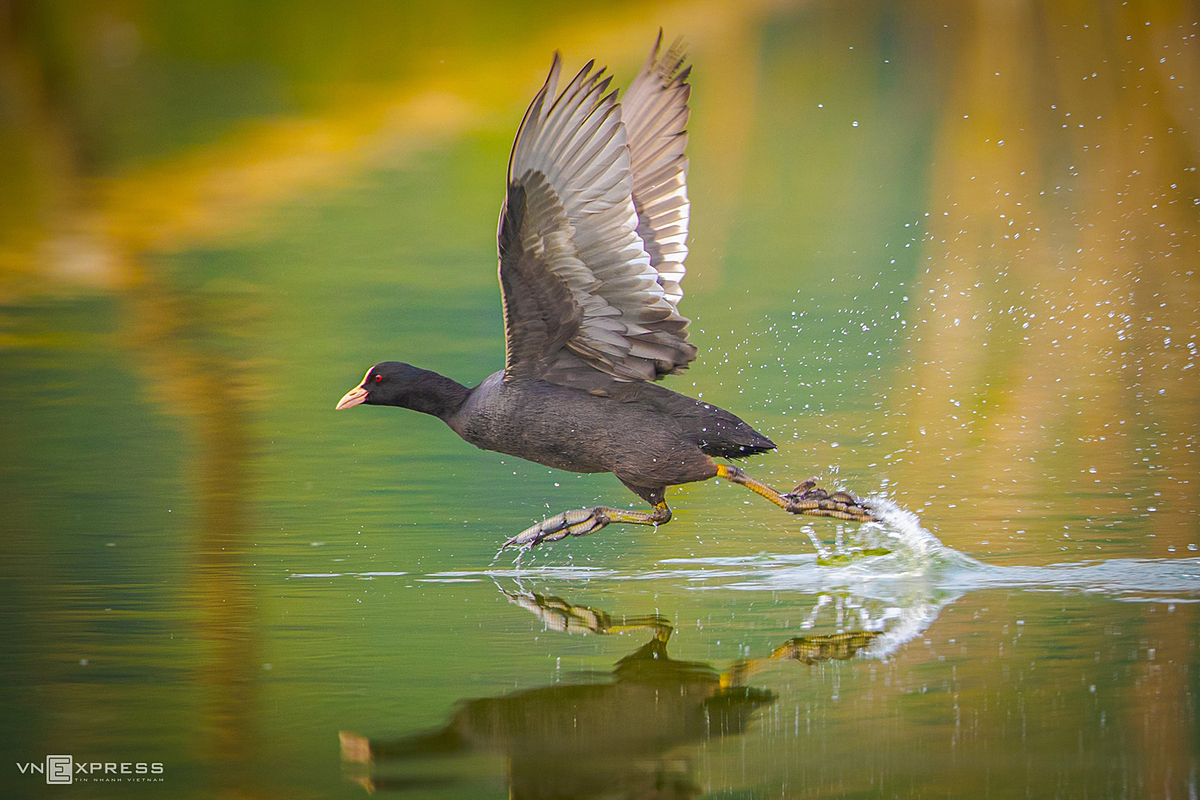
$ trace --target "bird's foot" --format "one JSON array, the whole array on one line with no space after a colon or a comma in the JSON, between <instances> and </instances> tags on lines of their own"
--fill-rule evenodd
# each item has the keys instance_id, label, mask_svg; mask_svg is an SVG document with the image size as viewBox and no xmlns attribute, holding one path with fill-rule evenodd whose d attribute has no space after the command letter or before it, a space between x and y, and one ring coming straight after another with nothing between
<instances>
[{"instance_id":1,"label":"bird's foot","mask_svg":"<svg viewBox=\"0 0 1200 800\"><path fill-rule=\"evenodd\" d=\"M871 522L877 520L868 507L852 493L842 490L831 493L816 486L816 479L809 479L798 485L793 491L782 496L790 513L827 517L858 522Z\"/></svg>"},{"instance_id":2,"label":"bird's foot","mask_svg":"<svg viewBox=\"0 0 1200 800\"><path fill-rule=\"evenodd\" d=\"M772 652L772 658L794 660L809 665L830 660L849 660L881 634L876 631L853 631L833 634L801 637L793 638Z\"/></svg>"},{"instance_id":3,"label":"bird's foot","mask_svg":"<svg viewBox=\"0 0 1200 800\"><path fill-rule=\"evenodd\" d=\"M593 533L603 528L612 521L604 508L597 507L590 509L581 509L564 512L548 518L528 528L505 542L502 549L515 545L527 549L531 548L543 542L553 542L569 536L580 536Z\"/></svg>"}]
</instances>

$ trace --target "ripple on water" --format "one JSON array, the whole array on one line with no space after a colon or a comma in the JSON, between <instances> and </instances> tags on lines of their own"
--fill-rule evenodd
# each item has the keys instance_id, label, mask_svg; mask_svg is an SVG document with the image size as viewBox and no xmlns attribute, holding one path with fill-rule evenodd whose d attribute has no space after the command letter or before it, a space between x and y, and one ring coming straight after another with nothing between
<instances>
[{"instance_id":1,"label":"ripple on water","mask_svg":"<svg viewBox=\"0 0 1200 800\"><path fill-rule=\"evenodd\" d=\"M845 592L863 597L893 600L918 596L945 598L988 588L1010 588L1037 591L1078 591L1098 593L1129 601L1160 602L1200 602L1200 558L1150 559L1113 559L1034 566L989 564L948 547L922 526L919 517L886 497L876 496L869 500L881 521L860 526L832 550L818 553L765 553L728 557L686 557L663 559L654 569L627 571L597 567L543 565L523 568L519 562L508 568L433 572L417 579L429 582L464 582L502 578L565 581L660 581L683 582L691 589L755 591ZM348 578L365 579L408 575L405 571L354 573L294 573L290 578ZM829 564L830 554L847 560ZM885 555L862 555L885 550Z\"/></svg>"}]
</instances>

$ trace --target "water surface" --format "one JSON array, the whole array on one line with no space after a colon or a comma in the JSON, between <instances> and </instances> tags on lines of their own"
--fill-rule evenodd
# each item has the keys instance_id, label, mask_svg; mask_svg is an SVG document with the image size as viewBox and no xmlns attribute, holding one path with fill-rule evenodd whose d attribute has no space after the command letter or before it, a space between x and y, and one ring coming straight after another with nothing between
<instances>
[{"instance_id":1,"label":"water surface","mask_svg":"<svg viewBox=\"0 0 1200 800\"><path fill-rule=\"evenodd\" d=\"M1196 9L1163 3L687 3L580 10L533 2L525 11L406 5L348 13L318 4L98 4L69 11L19 3L3 27L0 91L0 550L3 794L358 797L385 789L418 797L1196 797L1200 636L1199 209ZM746 469L784 489L811 475L880 499L891 511L867 532L789 517L733 485L699 484L672 491L673 522L656 530L625 527L493 562L498 544L546 514L599 503L635 503L611 476L575 476L467 447L435 419L379 407L335 413L332 406L375 360L401 358L474 384L504 362L493 231L511 135L556 46L573 66L596 54L626 80L637 70L659 24L690 39L695 64L691 147L692 249L683 307L702 358L668 386L734 410L781 445ZM162 761L164 782L50 786L13 768L57 752L92 761Z\"/></svg>"}]
</instances>

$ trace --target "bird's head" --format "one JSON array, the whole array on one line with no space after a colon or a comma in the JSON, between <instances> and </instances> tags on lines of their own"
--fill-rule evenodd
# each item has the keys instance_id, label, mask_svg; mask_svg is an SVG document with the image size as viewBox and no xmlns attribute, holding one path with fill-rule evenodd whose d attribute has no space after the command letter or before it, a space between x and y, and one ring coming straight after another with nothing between
<instances>
[{"instance_id":1,"label":"bird's head","mask_svg":"<svg viewBox=\"0 0 1200 800\"><path fill-rule=\"evenodd\" d=\"M401 406L406 404L405 399L412 388L413 381L422 371L408 364L401 362L388 361L378 363L369 369L360 384L345 394L337 404L336 409L341 410L362 404Z\"/></svg>"}]
</instances>

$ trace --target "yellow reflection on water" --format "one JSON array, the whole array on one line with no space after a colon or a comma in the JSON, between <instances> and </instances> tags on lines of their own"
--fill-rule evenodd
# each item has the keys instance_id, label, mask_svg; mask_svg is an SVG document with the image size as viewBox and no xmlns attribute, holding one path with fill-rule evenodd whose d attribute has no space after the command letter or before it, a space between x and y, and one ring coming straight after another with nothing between
<instances>
[{"instance_id":1,"label":"yellow reflection on water","mask_svg":"<svg viewBox=\"0 0 1200 800\"><path fill-rule=\"evenodd\" d=\"M965 37L962 60L937 131L936 161L931 166L929 235L923 244L909 357L897 382L896 406L906 410L905 438L913 442L914 455L904 476L909 498L936 497L972 509L973 516L1003 531L1022 528L1022 519L1068 514L1106 521L1144 515L1150 505L1160 541L1181 551L1193 541L1195 486L1200 473L1188 440L1195 434L1195 419L1188 411L1200 398L1200 383L1191 372L1200 317L1195 163L1194 139L1169 135L1189 125L1176 98L1175 78L1139 67L1163 51L1163 38L1143 30L1185 30L1183 7L1170 12L1158 3L1123 5L1111 27L1088 24L1087 8L1064 4L982 3ZM947 521L954 514L934 509L930 517Z\"/></svg>"}]
</instances>

